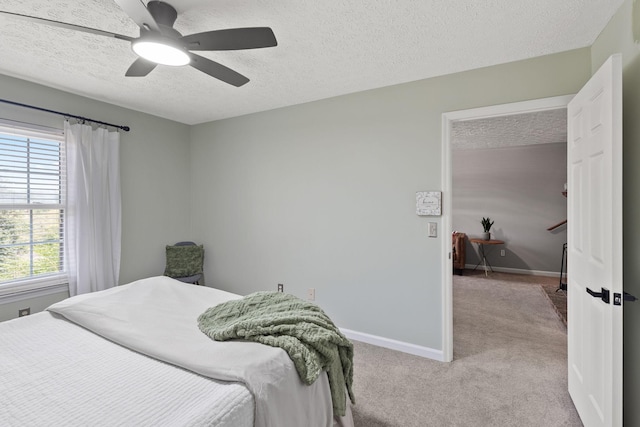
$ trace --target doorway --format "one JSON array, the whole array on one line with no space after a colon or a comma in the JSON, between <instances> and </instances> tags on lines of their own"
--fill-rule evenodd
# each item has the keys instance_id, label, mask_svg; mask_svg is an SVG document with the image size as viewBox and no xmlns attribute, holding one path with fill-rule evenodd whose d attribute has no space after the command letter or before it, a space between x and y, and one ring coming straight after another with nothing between
<instances>
[{"instance_id":1,"label":"doorway","mask_svg":"<svg viewBox=\"0 0 640 427\"><path fill-rule=\"evenodd\" d=\"M442 181L443 185L442 202L443 209L442 228L445 237L451 235L453 218L452 211L453 201L452 194L453 180L452 143L454 136L454 124L463 122L495 118L502 118L517 115L561 109L566 109L567 105L574 96L561 96L536 100L457 111L443 114L442 133L442 158L443 170ZM443 281L442 288L443 324L442 336L443 360L448 361L453 360L453 294L452 290L453 282L451 247L451 240L442 238L443 253L447 254L443 259Z\"/></svg>"}]
</instances>

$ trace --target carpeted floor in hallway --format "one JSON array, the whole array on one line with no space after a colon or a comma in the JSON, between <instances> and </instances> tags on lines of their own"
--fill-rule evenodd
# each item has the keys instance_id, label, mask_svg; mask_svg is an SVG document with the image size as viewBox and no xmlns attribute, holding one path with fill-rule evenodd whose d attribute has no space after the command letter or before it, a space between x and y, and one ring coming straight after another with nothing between
<instances>
[{"instance_id":1,"label":"carpeted floor in hallway","mask_svg":"<svg viewBox=\"0 0 640 427\"><path fill-rule=\"evenodd\" d=\"M525 280L514 281L497 273L488 277L469 274L454 277L454 362L444 363L355 341L354 386L357 402L353 409L355 425L361 427L401 426L582 426L567 391L566 327L541 284L530 276L522 276Z\"/></svg>"}]
</instances>

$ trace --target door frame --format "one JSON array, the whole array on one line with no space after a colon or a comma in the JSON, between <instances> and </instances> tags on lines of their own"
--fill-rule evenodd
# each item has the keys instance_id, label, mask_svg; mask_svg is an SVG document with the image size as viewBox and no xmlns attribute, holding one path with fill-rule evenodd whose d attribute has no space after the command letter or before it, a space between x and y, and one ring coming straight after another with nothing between
<instances>
[{"instance_id":1,"label":"door frame","mask_svg":"<svg viewBox=\"0 0 640 427\"><path fill-rule=\"evenodd\" d=\"M442 157L441 161L442 167L442 222L441 226L442 232L442 282L441 286L442 326L442 361L449 362L453 360L453 302L452 287L453 277L452 266L451 241L449 237L452 232L452 180L451 131L453 122L505 116L565 108L575 95L566 95L539 99L447 112L442 114Z\"/></svg>"}]
</instances>

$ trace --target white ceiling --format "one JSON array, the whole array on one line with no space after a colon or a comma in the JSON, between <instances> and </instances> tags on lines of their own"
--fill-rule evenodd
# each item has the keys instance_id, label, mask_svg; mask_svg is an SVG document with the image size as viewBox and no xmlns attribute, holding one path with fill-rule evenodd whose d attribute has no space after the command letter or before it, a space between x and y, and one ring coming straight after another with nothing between
<instances>
[{"instance_id":1,"label":"white ceiling","mask_svg":"<svg viewBox=\"0 0 640 427\"><path fill-rule=\"evenodd\" d=\"M456 121L452 123L451 142L451 149L456 150L504 148L517 146L556 143L567 143L567 112L566 108L558 109L472 120Z\"/></svg>"},{"instance_id":2,"label":"white ceiling","mask_svg":"<svg viewBox=\"0 0 640 427\"><path fill-rule=\"evenodd\" d=\"M51 27L0 16L0 73L16 77L188 124L194 124L292 105L340 95L589 46L624 0L374 0L370 1L302 0L169 0L179 13L175 26L183 35L223 28L267 26L272 28L278 41L278 47L252 50L202 53L206 56L247 76L252 81L239 88L225 84L192 68L160 66L143 78L124 77L125 71L136 58L126 41ZM0 9L138 37L138 28L112 0L0 0Z\"/></svg>"}]
</instances>

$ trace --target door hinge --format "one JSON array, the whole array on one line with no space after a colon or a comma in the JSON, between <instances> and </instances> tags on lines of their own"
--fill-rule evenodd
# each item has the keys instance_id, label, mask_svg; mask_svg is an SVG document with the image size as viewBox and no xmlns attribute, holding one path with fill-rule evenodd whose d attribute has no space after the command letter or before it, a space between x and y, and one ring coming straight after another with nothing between
<instances>
[{"instance_id":1,"label":"door hinge","mask_svg":"<svg viewBox=\"0 0 640 427\"><path fill-rule=\"evenodd\" d=\"M637 300L635 296L630 294L626 292L623 292L623 294L618 293L614 293L614 300L613 304L618 306L622 305L623 301L633 302Z\"/></svg>"},{"instance_id":2,"label":"door hinge","mask_svg":"<svg viewBox=\"0 0 640 427\"><path fill-rule=\"evenodd\" d=\"M603 299L601 300L607 304L611 303L610 302L610 293L609 289L601 288L601 292L597 292L593 291L587 287L586 290L591 296Z\"/></svg>"}]
</instances>

